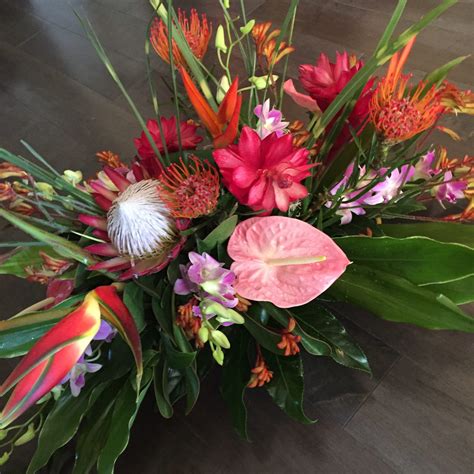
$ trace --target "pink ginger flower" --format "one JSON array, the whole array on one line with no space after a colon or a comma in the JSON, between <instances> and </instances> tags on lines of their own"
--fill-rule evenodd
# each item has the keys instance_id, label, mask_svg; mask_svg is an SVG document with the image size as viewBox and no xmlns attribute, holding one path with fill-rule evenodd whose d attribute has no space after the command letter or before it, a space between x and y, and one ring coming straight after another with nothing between
<instances>
[{"instance_id":1,"label":"pink ginger flower","mask_svg":"<svg viewBox=\"0 0 474 474\"><path fill-rule=\"evenodd\" d=\"M287 211L291 202L307 197L308 191L301 181L311 175L309 170L313 165L308 162L309 153L307 149L294 147L292 143L292 136L288 134L279 137L274 133L262 140L257 133L249 127L244 127L237 145L230 145L225 148L214 151L213 155L222 175L224 184L240 203L248 206L255 210L263 210L269 212L276 208L283 212Z\"/></svg>"}]
</instances>

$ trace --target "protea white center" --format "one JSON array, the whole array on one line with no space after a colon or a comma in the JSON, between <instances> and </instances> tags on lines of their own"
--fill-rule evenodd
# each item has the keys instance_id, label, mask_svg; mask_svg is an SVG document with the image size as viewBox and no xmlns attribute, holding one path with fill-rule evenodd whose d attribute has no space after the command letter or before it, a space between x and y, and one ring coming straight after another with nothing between
<instances>
[{"instance_id":1,"label":"protea white center","mask_svg":"<svg viewBox=\"0 0 474 474\"><path fill-rule=\"evenodd\" d=\"M173 246L177 239L176 227L167 207L160 199L157 188L157 180L145 180L131 185L117 197L107 215L107 231L110 238L120 255L129 257L133 259L144 259L159 256L166 252Z\"/></svg>"}]
</instances>

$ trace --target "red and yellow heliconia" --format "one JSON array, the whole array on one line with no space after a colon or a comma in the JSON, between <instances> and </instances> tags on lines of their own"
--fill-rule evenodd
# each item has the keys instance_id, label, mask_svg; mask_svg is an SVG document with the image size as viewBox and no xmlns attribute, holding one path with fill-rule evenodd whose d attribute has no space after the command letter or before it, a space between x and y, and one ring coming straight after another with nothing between
<instances>
[{"instance_id":1,"label":"red and yellow heliconia","mask_svg":"<svg viewBox=\"0 0 474 474\"><path fill-rule=\"evenodd\" d=\"M132 350L137 368L137 386L139 386L142 374L142 354L139 334L132 316L118 295L115 287L112 285L99 287L88 293L80 306L75 309L61 320L40 338L20 362L0 387L1 397L13 388L13 392L0 414L0 428L5 428L21 415L30 407L60 383L75 365L99 330L101 316L113 325L125 340ZM10 324L18 322L14 319L0 322L0 329L6 329Z\"/></svg>"},{"instance_id":2,"label":"red and yellow heliconia","mask_svg":"<svg viewBox=\"0 0 474 474\"><path fill-rule=\"evenodd\" d=\"M224 148L233 142L237 136L242 99L241 95L238 92L238 77L235 78L221 103L217 112L215 112L197 88L190 76L183 67L180 71L187 94L202 123L212 136L213 140L213 144L215 148Z\"/></svg>"}]
</instances>

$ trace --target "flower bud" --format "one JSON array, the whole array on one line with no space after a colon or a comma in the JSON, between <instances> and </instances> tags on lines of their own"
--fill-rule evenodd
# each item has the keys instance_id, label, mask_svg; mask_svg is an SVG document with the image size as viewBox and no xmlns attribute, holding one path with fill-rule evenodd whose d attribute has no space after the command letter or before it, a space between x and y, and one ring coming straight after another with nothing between
<instances>
[{"instance_id":1,"label":"flower bud","mask_svg":"<svg viewBox=\"0 0 474 474\"><path fill-rule=\"evenodd\" d=\"M63 179L65 180L74 186L75 186L80 183L83 179L83 175L81 171L79 170L75 171L71 170L65 170L63 174Z\"/></svg>"},{"instance_id":2,"label":"flower bud","mask_svg":"<svg viewBox=\"0 0 474 474\"><path fill-rule=\"evenodd\" d=\"M215 42L215 46L217 50L221 50L223 53L227 53L227 48L226 44L225 39L224 29L222 25L219 25L217 30L216 33Z\"/></svg>"},{"instance_id":3,"label":"flower bud","mask_svg":"<svg viewBox=\"0 0 474 474\"><path fill-rule=\"evenodd\" d=\"M205 344L208 341L209 337L209 330L205 327L201 327L198 332L198 336L200 341Z\"/></svg>"},{"instance_id":4,"label":"flower bud","mask_svg":"<svg viewBox=\"0 0 474 474\"><path fill-rule=\"evenodd\" d=\"M215 301L211 300L205 300L201 303L200 308L202 313L207 316L212 315L217 315L217 320L222 323L223 322L232 322L238 324L243 324L245 321L243 317L237 312L231 308L227 308L221 304Z\"/></svg>"},{"instance_id":5,"label":"flower bud","mask_svg":"<svg viewBox=\"0 0 474 474\"><path fill-rule=\"evenodd\" d=\"M8 433L8 431L6 430L0 430L0 441L1 441L7 437Z\"/></svg>"},{"instance_id":6,"label":"flower bud","mask_svg":"<svg viewBox=\"0 0 474 474\"><path fill-rule=\"evenodd\" d=\"M251 20L247 22L247 24L242 27L240 27L240 30L242 34L246 35L250 33L255 25L255 20Z\"/></svg>"},{"instance_id":7,"label":"flower bud","mask_svg":"<svg viewBox=\"0 0 474 474\"><path fill-rule=\"evenodd\" d=\"M56 192L53 187L49 184L44 182L40 182L36 183L35 187L40 193L42 198L48 201L52 201L53 197Z\"/></svg>"},{"instance_id":8,"label":"flower bud","mask_svg":"<svg viewBox=\"0 0 474 474\"><path fill-rule=\"evenodd\" d=\"M229 350L230 347L230 343L226 335L222 332L218 330L213 330L210 335L213 342L214 342L219 346Z\"/></svg>"},{"instance_id":9,"label":"flower bud","mask_svg":"<svg viewBox=\"0 0 474 474\"><path fill-rule=\"evenodd\" d=\"M10 453L6 451L5 451L1 457L0 455L0 466L1 466L7 462L10 456Z\"/></svg>"},{"instance_id":10,"label":"flower bud","mask_svg":"<svg viewBox=\"0 0 474 474\"><path fill-rule=\"evenodd\" d=\"M223 4L226 9L229 9L230 7L230 0L223 0Z\"/></svg>"},{"instance_id":11,"label":"flower bud","mask_svg":"<svg viewBox=\"0 0 474 474\"><path fill-rule=\"evenodd\" d=\"M228 78L226 74L220 80L216 96L216 99L219 104L224 100L225 96L228 91L230 87L230 83Z\"/></svg>"},{"instance_id":12,"label":"flower bud","mask_svg":"<svg viewBox=\"0 0 474 474\"><path fill-rule=\"evenodd\" d=\"M224 361L224 354L221 348L222 347L217 346L215 350L213 352L213 357L216 361L218 364L222 366Z\"/></svg>"},{"instance_id":13,"label":"flower bud","mask_svg":"<svg viewBox=\"0 0 474 474\"><path fill-rule=\"evenodd\" d=\"M34 423L30 423L28 426L27 431L14 442L15 447L16 446L20 446L32 440L35 436L36 432L34 427Z\"/></svg>"},{"instance_id":14,"label":"flower bud","mask_svg":"<svg viewBox=\"0 0 474 474\"><path fill-rule=\"evenodd\" d=\"M268 75L264 75L266 76L253 76L249 78L249 82L250 82L259 90L265 89L267 86L267 81L269 85L272 81L268 80ZM272 75L272 80L274 84L277 80L278 80L279 76L275 75Z\"/></svg>"}]
</instances>

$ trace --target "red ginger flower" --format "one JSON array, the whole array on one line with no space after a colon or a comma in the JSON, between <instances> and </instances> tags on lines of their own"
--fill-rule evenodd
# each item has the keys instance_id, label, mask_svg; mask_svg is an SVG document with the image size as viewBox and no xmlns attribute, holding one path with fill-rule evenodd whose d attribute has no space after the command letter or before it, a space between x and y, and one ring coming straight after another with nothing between
<instances>
[{"instance_id":1,"label":"red ginger flower","mask_svg":"<svg viewBox=\"0 0 474 474\"><path fill-rule=\"evenodd\" d=\"M170 210L173 217L178 218L187 218L191 219L210 214L216 209L220 189L218 172L213 166L209 164L208 160L202 161L195 156L189 156L191 163L188 167L180 157L180 164L174 163L167 168L159 178L160 184L160 197Z\"/></svg>"},{"instance_id":2,"label":"red ginger flower","mask_svg":"<svg viewBox=\"0 0 474 474\"><path fill-rule=\"evenodd\" d=\"M212 26L208 22L205 14L202 15L200 20L198 12L194 9L191 9L190 19L187 18L185 13L180 9L178 9L178 19L186 40L192 52L199 60L203 58L208 48L208 45L212 31ZM157 54L166 62L170 64L168 33L168 28L162 20L155 19L151 29L151 35L150 40ZM174 39L172 45L173 59L175 67L184 67L186 63Z\"/></svg>"},{"instance_id":3,"label":"red ginger flower","mask_svg":"<svg viewBox=\"0 0 474 474\"><path fill-rule=\"evenodd\" d=\"M214 111L196 87L191 78L183 67L180 71L187 94L202 123L210 133L213 139L213 144L215 148L222 148L233 142L237 135L242 101L242 96L238 94L238 77L234 79L231 85L219 107L217 113Z\"/></svg>"},{"instance_id":4,"label":"red ginger flower","mask_svg":"<svg viewBox=\"0 0 474 474\"><path fill-rule=\"evenodd\" d=\"M248 127L243 127L238 145L231 145L224 149L214 151L213 155L222 175L224 184L240 203L248 206L255 210L264 210L269 212L276 208L283 212L287 212L290 202L304 198L308 193L306 187L299 182L311 175L309 170L313 165L308 163L309 151L304 148L295 148L292 143L292 136L288 134L279 137L274 133L262 140L256 132Z\"/></svg>"},{"instance_id":5,"label":"red ginger flower","mask_svg":"<svg viewBox=\"0 0 474 474\"><path fill-rule=\"evenodd\" d=\"M321 110L324 111L344 88L352 78L363 66L363 62L357 59L354 55L350 55L345 51L342 53L336 52L336 63L331 63L327 55L321 54L316 65L303 64L299 68L299 79L305 90L309 96L296 92L292 81L288 80L285 84L285 91L300 105L315 111ZM362 123L367 116L369 103L372 93L373 79L367 82L350 116L349 121L357 126Z\"/></svg>"},{"instance_id":6,"label":"red ginger flower","mask_svg":"<svg viewBox=\"0 0 474 474\"><path fill-rule=\"evenodd\" d=\"M159 123L155 120L147 120L147 128L161 154L165 151L165 144L169 153L179 151L179 143L177 129L177 121L175 116L169 118L161 117L161 127L163 131L164 143L161 135ZM183 150L191 149L195 149L198 144L204 139L196 134L196 130L198 126L189 121L181 121L179 125L180 131L181 145ZM146 135L143 131L140 137L133 140L138 153L144 161L155 159L155 154Z\"/></svg>"},{"instance_id":7,"label":"red ginger flower","mask_svg":"<svg viewBox=\"0 0 474 474\"><path fill-rule=\"evenodd\" d=\"M435 85L425 93L425 84L421 81L413 91L408 91L407 85L410 76L402 75L402 71L412 47L416 37L411 40L400 53L397 53L392 57L387 74L380 82L370 102L370 118L377 131L389 145L405 141L433 126L444 111L444 107L441 102L441 95Z\"/></svg>"}]
</instances>

